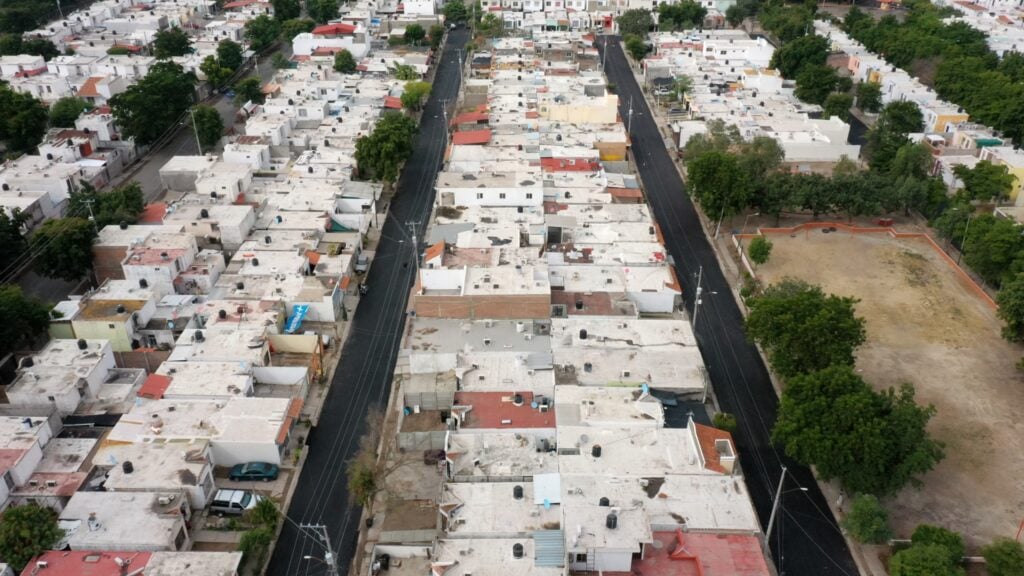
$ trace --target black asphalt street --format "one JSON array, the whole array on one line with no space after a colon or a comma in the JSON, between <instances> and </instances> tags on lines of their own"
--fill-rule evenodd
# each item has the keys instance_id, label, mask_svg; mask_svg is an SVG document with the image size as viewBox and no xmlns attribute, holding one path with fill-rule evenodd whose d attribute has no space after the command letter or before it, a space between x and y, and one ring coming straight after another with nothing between
<instances>
[{"instance_id":1,"label":"black asphalt street","mask_svg":"<svg viewBox=\"0 0 1024 576\"><path fill-rule=\"evenodd\" d=\"M340 574L346 574L355 550L360 526L360 509L349 506L344 463L354 454L365 425L365 416L372 408L385 408L405 320L406 301L414 279L417 252L414 248L409 223L421 234L431 211L436 174L442 163L447 140L442 103L453 103L459 91L460 73L457 52L468 40L468 31L461 29L450 33L421 122L413 156L404 167L367 280L369 290L357 308L317 426L312 433L308 455L287 514L288 518L273 553L267 574L275 576L316 575L327 573L323 560L325 547L313 532L298 528L302 524L325 524L335 551Z\"/></svg>"},{"instance_id":2,"label":"black asphalt street","mask_svg":"<svg viewBox=\"0 0 1024 576\"><path fill-rule=\"evenodd\" d=\"M616 85L622 120L630 121L629 107L632 99L632 150L654 215L665 237L667 248L675 261L684 290L686 305L692 314L698 271L702 268L702 299L695 329L715 393L723 410L737 416L738 424L735 439L749 490L763 527L767 525L783 465L789 470L771 540L772 554L780 575L792 576L857 575L858 571L844 540L810 471L785 457L781 450L770 443L770 431L776 419L778 400L764 365L755 347L746 340L743 328L743 318L700 224L698 215L666 150L663 139L618 43L609 38L606 66L609 81Z\"/></svg>"}]
</instances>

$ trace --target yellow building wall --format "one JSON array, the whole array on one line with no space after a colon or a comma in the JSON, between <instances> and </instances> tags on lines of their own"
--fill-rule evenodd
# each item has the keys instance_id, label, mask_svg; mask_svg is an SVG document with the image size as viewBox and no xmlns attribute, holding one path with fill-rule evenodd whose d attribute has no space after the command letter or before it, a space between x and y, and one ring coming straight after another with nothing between
<instances>
[{"instance_id":1,"label":"yellow building wall","mask_svg":"<svg viewBox=\"0 0 1024 576\"><path fill-rule=\"evenodd\" d=\"M76 339L72 324L65 322L54 322L49 325L48 332L52 339Z\"/></svg>"},{"instance_id":2,"label":"yellow building wall","mask_svg":"<svg viewBox=\"0 0 1024 576\"><path fill-rule=\"evenodd\" d=\"M1008 172L1016 178L1010 193L1010 200L1016 205L1024 205L1024 197L1021 193L1024 188L1024 166L1020 166L1016 167L1008 166Z\"/></svg>"},{"instance_id":3,"label":"yellow building wall","mask_svg":"<svg viewBox=\"0 0 1024 576\"><path fill-rule=\"evenodd\" d=\"M969 119L969 115L965 113L957 113L953 114L941 114L937 116L934 131L937 132L944 132L948 124L956 124L967 121Z\"/></svg>"},{"instance_id":4,"label":"yellow building wall","mask_svg":"<svg viewBox=\"0 0 1024 576\"><path fill-rule=\"evenodd\" d=\"M607 124L614 123L617 119L617 111L618 97L613 95L607 95L603 101L597 100L590 101L589 105L582 105L578 102L574 103L558 104L549 102L541 105L539 116L552 121L559 121L579 124L596 123Z\"/></svg>"},{"instance_id":5,"label":"yellow building wall","mask_svg":"<svg viewBox=\"0 0 1024 576\"><path fill-rule=\"evenodd\" d=\"M626 157L626 143L611 143L597 142L594 146L599 152L599 158L603 161L623 161Z\"/></svg>"},{"instance_id":6,"label":"yellow building wall","mask_svg":"<svg viewBox=\"0 0 1024 576\"><path fill-rule=\"evenodd\" d=\"M127 352L132 350L131 345L131 341L128 335L127 328L125 323L113 323L113 328L110 328L111 323L104 321L72 321L74 332L77 338L92 339L105 339L110 341L113 352Z\"/></svg>"}]
</instances>

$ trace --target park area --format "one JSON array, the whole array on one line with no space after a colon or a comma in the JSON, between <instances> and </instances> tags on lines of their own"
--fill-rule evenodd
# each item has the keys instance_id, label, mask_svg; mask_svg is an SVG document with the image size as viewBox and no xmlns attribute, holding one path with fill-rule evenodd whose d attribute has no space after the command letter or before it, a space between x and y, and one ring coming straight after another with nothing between
<instances>
[{"instance_id":1,"label":"park area","mask_svg":"<svg viewBox=\"0 0 1024 576\"><path fill-rule=\"evenodd\" d=\"M896 238L885 232L850 233L842 227L830 233L812 229L765 234L774 245L769 261L755 270L764 286L790 276L820 285L825 292L858 298L856 313L866 319L867 341L857 352L857 370L877 390L909 382L916 387L918 403L935 405L937 412L929 427L933 437L945 443L946 459L924 477L921 489L910 487L885 500L897 538L907 538L918 523L930 523L961 532L970 546L985 544L998 536L1013 538L1024 515L1024 491L1020 490L1024 469L1024 452L1018 448L1024 429L1021 416L1024 411L1023 379L1015 364L1022 355L1021 347L1002 341L994 306L925 238Z\"/></svg>"}]
</instances>

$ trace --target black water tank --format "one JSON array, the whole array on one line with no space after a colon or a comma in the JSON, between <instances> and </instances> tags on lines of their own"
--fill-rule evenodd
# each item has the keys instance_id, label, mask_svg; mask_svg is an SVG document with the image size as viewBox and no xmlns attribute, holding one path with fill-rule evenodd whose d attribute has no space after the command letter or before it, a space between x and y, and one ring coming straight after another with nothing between
<instances>
[{"instance_id":1,"label":"black water tank","mask_svg":"<svg viewBox=\"0 0 1024 576\"><path fill-rule=\"evenodd\" d=\"M115 309L118 314L122 314L125 313L126 309L123 304L117 304Z\"/></svg>"},{"instance_id":2,"label":"black water tank","mask_svg":"<svg viewBox=\"0 0 1024 576\"><path fill-rule=\"evenodd\" d=\"M218 315L219 319L223 320L227 318L227 314L225 310L221 309L218 311Z\"/></svg>"},{"instance_id":3,"label":"black water tank","mask_svg":"<svg viewBox=\"0 0 1024 576\"><path fill-rule=\"evenodd\" d=\"M81 350L86 350L88 346L87 341L84 339L79 339L77 342L78 348Z\"/></svg>"},{"instance_id":4,"label":"black water tank","mask_svg":"<svg viewBox=\"0 0 1024 576\"><path fill-rule=\"evenodd\" d=\"M601 497L599 501L599 506L604 507L609 507L610 505L610 500L606 497Z\"/></svg>"},{"instance_id":5,"label":"black water tank","mask_svg":"<svg viewBox=\"0 0 1024 576\"><path fill-rule=\"evenodd\" d=\"M390 566L390 554L381 554L378 558L382 570L388 570Z\"/></svg>"},{"instance_id":6,"label":"black water tank","mask_svg":"<svg viewBox=\"0 0 1024 576\"><path fill-rule=\"evenodd\" d=\"M203 208L205 209L201 209L200 214L200 218L207 218L209 217L209 213L207 209Z\"/></svg>"},{"instance_id":7,"label":"black water tank","mask_svg":"<svg viewBox=\"0 0 1024 576\"><path fill-rule=\"evenodd\" d=\"M259 262L258 258L255 258L255 257L251 259L251 262L252 266L257 267L259 266Z\"/></svg>"},{"instance_id":8,"label":"black water tank","mask_svg":"<svg viewBox=\"0 0 1024 576\"><path fill-rule=\"evenodd\" d=\"M122 463L122 469L125 474L129 474L133 473L134 469L132 462L127 460Z\"/></svg>"},{"instance_id":9,"label":"black water tank","mask_svg":"<svg viewBox=\"0 0 1024 576\"><path fill-rule=\"evenodd\" d=\"M584 340L586 340L588 336L588 333L586 329L580 329L579 332L579 339Z\"/></svg>"},{"instance_id":10,"label":"black water tank","mask_svg":"<svg viewBox=\"0 0 1024 576\"><path fill-rule=\"evenodd\" d=\"M34 366L34 361L33 359L30 355L29 357L25 357L22 361L21 366L23 368L29 368Z\"/></svg>"},{"instance_id":11,"label":"black water tank","mask_svg":"<svg viewBox=\"0 0 1024 576\"><path fill-rule=\"evenodd\" d=\"M600 445L596 444L592 446L592 456L595 458L599 458L601 457L602 449Z\"/></svg>"},{"instance_id":12,"label":"black water tank","mask_svg":"<svg viewBox=\"0 0 1024 576\"><path fill-rule=\"evenodd\" d=\"M244 289L244 283L242 282L237 282L236 285L236 289L240 290Z\"/></svg>"},{"instance_id":13,"label":"black water tank","mask_svg":"<svg viewBox=\"0 0 1024 576\"><path fill-rule=\"evenodd\" d=\"M523 487L520 485L516 485L513 489L513 495L514 499L518 500L522 499L524 495L523 491Z\"/></svg>"},{"instance_id":14,"label":"black water tank","mask_svg":"<svg viewBox=\"0 0 1024 576\"><path fill-rule=\"evenodd\" d=\"M195 341L199 342L203 342L205 338L201 330L196 330L194 334L194 337Z\"/></svg>"},{"instance_id":15,"label":"black water tank","mask_svg":"<svg viewBox=\"0 0 1024 576\"><path fill-rule=\"evenodd\" d=\"M121 221L119 224L120 229L122 230L126 230L128 227L128 223L125 221Z\"/></svg>"},{"instance_id":16,"label":"black water tank","mask_svg":"<svg viewBox=\"0 0 1024 576\"><path fill-rule=\"evenodd\" d=\"M606 515L606 529L613 529L617 528L617 517L614 513Z\"/></svg>"},{"instance_id":17,"label":"black water tank","mask_svg":"<svg viewBox=\"0 0 1024 576\"><path fill-rule=\"evenodd\" d=\"M516 559L521 559L524 554L524 549L523 545L519 543L515 543L512 549L513 557Z\"/></svg>"},{"instance_id":18,"label":"black water tank","mask_svg":"<svg viewBox=\"0 0 1024 576\"><path fill-rule=\"evenodd\" d=\"M144 278L143 278L139 280L139 284L140 288L144 288L142 289L148 288L148 280Z\"/></svg>"}]
</instances>

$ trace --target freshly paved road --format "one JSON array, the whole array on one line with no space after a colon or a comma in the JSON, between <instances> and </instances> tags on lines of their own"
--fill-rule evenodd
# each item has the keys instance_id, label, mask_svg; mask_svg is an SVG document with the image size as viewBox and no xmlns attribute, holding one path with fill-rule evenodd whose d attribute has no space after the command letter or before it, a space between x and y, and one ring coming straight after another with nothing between
<instances>
[{"instance_id":1,"label":"freshly paved road","mask_svg":"<svg viewBox=\"0 0 1024 576\"><path fill-rule=\"evenodd\" d=\"M746 340L743 328L743 318L700 224L698 215L665 148L663 139L618 43L610 41L606 63L609 81L615 83L620 100L620 116L627 120L630 96L633 102L632 149L651 206L683 283L686 305L692 313L699 268L703 268L703 294L696 332L714 390L723 410L736 415L739 424L735 439L749 490L763 526L767 524L783 464L789 470L772 540L772 554L780 575L794 576L857 575L858 571L824 498L808 469L793 462L770 443L770 431L776 419L778 400L764 365L755 347ZM808 487L808 492L799 491L799 486Z\"/></svg>"},{"instance_id":2,"label":"freshly paved road","mask_svg":"<svg viewBox=\"0 0 1024 576\"><path fill-rule=\"evenodd\" d=\"M468 32L461 28L450 33L430 98L423 114L413 157L406 163L383 228L381 240L367 281L370 289L357 308L318 425L313 433L308 455L287 514L291 521L286 522L271 559L267 574L282 576L325 574L326 566L318 560L303 560L304 556L323 557L324 549L317 536L297 528L296 524L310 523L326 525L334 547L340 574L346 574L355 550L359 530L360 508L349 507L344 464L356 451L369 409L386 406L395 363L404 325L407 299L413 283L416 257L407 223L416 222L421 235L433 204L434 184L447 141L441 101L453 102L459 91L460 76L455 49L463 47L468 38Z\"/></svg>"}]
</instances>

